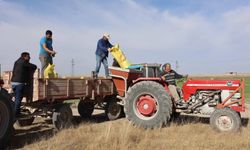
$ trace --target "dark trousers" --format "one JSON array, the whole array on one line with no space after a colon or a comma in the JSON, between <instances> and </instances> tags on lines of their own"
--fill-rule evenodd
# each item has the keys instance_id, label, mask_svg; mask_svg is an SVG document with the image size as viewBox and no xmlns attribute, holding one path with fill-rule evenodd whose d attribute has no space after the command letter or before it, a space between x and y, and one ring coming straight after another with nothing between
<instances>
[{"instance_id":1,"label":"dark trousers","mask_svg":"<svg viewBox=\"0 0 250 150\"><path fill-rule=\"evenodd\" d=\"M47 57L48 56L39 56L39 57L41 64L41 77L44 78L44 72L47 67L49 64L53 64L53 60L51 56Z\"/></svg>"},{"instance_id":2,"label":"dark trousers","mask_svg":"<svg viewBox=\"0 0 250 150\"><path fill-rule=\"evenodd\" d=\"M22 84L18 84L20 85L13 85L12 88L14 93L15 99L15 111L16 115L19 115L20 113L21 102L23 98L24 86L26 85Z\"/></svg>"}]
</instances>

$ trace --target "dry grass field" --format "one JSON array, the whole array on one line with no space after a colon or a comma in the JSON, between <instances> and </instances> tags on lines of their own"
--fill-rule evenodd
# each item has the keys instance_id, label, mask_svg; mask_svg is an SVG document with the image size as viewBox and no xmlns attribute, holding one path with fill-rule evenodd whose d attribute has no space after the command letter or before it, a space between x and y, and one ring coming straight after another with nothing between
<instances>
[{"instance_id":1,"label":"dry grass field","mask_svg":"<svg viewBox=\"0 0 250 150\"><path fill-rule=\"evenodd\" d=\"M43 138L33 144L27 145L22 148L30 150L35 149L47 150L48 149L79 149L94 150L98 149L105 150L128 150L132 149L139 150L151 150L176 149L205 150L218 149L222 150L239 149L250 149L250 127L247 126L242 128L241 132L237 133L218 133L212 130L205 120L198 120L190 122L189 121L180 123L172 123L170 127L153 130L145 130L133 127L127 120L122 119L117 121L94 124L88 123L81 123L78 127L62 131L49 138Z\"/></svg>"},{"instance_id":2,"label":"dry grass field","mask_svg":"<svg viewBox=\"0 0 250 150\"><path fill-rule=\"evenodd\" d=\"M250 125L248 125L249 112L243 114L242 124L243 124L242 130L238 133L218 133L213 130L212 129L209 124L209 119L189 116L182 116L178 119L171 122L170 126L160 129L150 130L146 130L134 127L124 118L114 121L107 121L107 120L104 114L96 114L90 119L82 119L76 116L75 119L75 126L71 128L56 132L47 124L41 119L36 120L33 126L22 128L18 128L16 131L16 135L12 140L12 144L11 148L15 149L18 148L30 150L50 150L73 149L94 150L98 149L103 150L155 150L176 149L205 150L218 149L222 150L239 149L250 149Z\"/></svg>"}]
</instances>

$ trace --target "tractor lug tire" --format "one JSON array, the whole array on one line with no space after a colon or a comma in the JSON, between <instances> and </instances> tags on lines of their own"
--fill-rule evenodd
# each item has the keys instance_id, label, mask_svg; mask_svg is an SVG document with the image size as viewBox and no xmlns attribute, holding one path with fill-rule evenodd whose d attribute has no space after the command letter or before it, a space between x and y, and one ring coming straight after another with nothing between
<instances>
[{"instance_id":1,"label":"tractor lug tire","mask_svg":"<svg viewBox=\"0 0 250 150\"><path fill-rule=\"evenodd\" d=\"M210 117L210 124L213 129L219 132L236 132L240 130L241 126L241 119L238 113L235 111L229 108L226 108L222 109L216 109L212 114Z\"/></svg>"},{"instance_id":2,"label":"tractor lug tire","mask_svg":"<svg viewBox=\"0 0 250 150\"><path fill-rule=\"evenodd\" d=\"M173 106L170 95L168 93L162 85L156 82L152 81L142 81L138 83L129 88L128 92L127 92L124 100L125 104L124 105L124 111L127 119L132 122L133 125L147 129L161 128L161 127L165 126L170 123L169 122L172 114L172 108ZM151 116L149 117L142 115L138 108L137 103L138 105L138 98L142 97L144 95L148 95L152 97L155 101L156 108L156 112Z\"/></svg>"}]
</instances>

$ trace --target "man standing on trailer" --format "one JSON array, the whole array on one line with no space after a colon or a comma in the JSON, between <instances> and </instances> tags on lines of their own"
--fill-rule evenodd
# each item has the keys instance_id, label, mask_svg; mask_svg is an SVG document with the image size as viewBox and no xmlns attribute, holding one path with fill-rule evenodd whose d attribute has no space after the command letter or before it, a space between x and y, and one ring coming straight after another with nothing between
<instances>
[{"instance_id":1,"label":"man standing on trailer","mask_svg":"<svg viewBox=\"0 0 250 150\"><path fill-rule=\"evenodd\" d=\"M20 114L21 101L22 101L24 89L26 86L30 86L27 84L30 83L31 78L30 77L30 73L34 72L37 68L37 66L29 62L30 60L30 55L28 52L24 52L20 55L22 56L16 61L15 62L13 69L13 74L11 80L12 87L15 97L15 110L16 116L19 116Z\"/></svg>"},{"instance_id":2,"label":"man standing on trailer","mask_svg":"<svg viewBox=\"0 0 250 150\"><path fill-rule=\"evenodd\" d=\"M48 30L47 30L45 34L45 38L44 36L40 41L40 52L39 57L41 64L41 76L43 79L44 75L44 71L47 67L49 64L53 64L53 56L54 58L56 53L53 49L52 42L53 44L52 35L52 31Z\"/></svg>"},{"instance_id":3,"label":"man standing on trailer","mask_svg":"<svg viewBox=\"0 0 250 150\"><path fill-rule=\"evenodd\" d=\"M98 41L97 46L96 53L95 51L96 57L96 67L95 71L96 75L98 75L101 65L101 63L103 63L105 71L106 78L107 77L109 77L108 64L107 57L108 59L108 54L111 49L114 46L109 42L110 36L108 33L104 33L102 38Z\"/></svg>"},{"instance_id":4,"label":"man standing on trailer","mask_svg":"<svg viewBox=\"0 0 250 150\"><path fill-rule=\"evenodd\" d=\"M162 74L161 75L162 80L163 80L167 83L169 90L173 97L176 103L176 104L183 105L182 101L177 91L176 80L177 79L183 78L188 76L187 75L185 76L179 74L173 70L171 68L171 64L169 63L165 63L167 64L164 64L162 68L163 70Z\"/></svg>"}]
</instances>

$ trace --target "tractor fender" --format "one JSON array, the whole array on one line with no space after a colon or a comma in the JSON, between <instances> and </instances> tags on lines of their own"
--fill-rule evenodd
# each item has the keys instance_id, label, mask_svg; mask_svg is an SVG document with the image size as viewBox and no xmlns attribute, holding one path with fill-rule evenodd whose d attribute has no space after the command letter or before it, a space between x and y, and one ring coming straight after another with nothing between
<instances>
[{"instance_id":1,"label":"tractor fender","mask_svg":"<svg viewBox=\"0 0 250 150\"><path fill-rule=\"evenodd\" d=\"M162 85L171 97L172 97L172 94L171 94L167 85L161 78L154 77L156 78L139 78L135 80L133 80L131 86L129 87L131 87L137 83L143 81L153 81L158 83Z\"/></svg>"},{"instance_id":2,"label":"tractor fender","mask_svg":"<svg viewBox=\"0 0 250 150\"><path fill-rule=\"evenodd\" d=\"M133 85L139 82L144 81L154 81L163 85L164 87L164 84L161 78L139 78L137 79L132 81L133 84L131 85Z\"/></svg>"}]
</instances>

